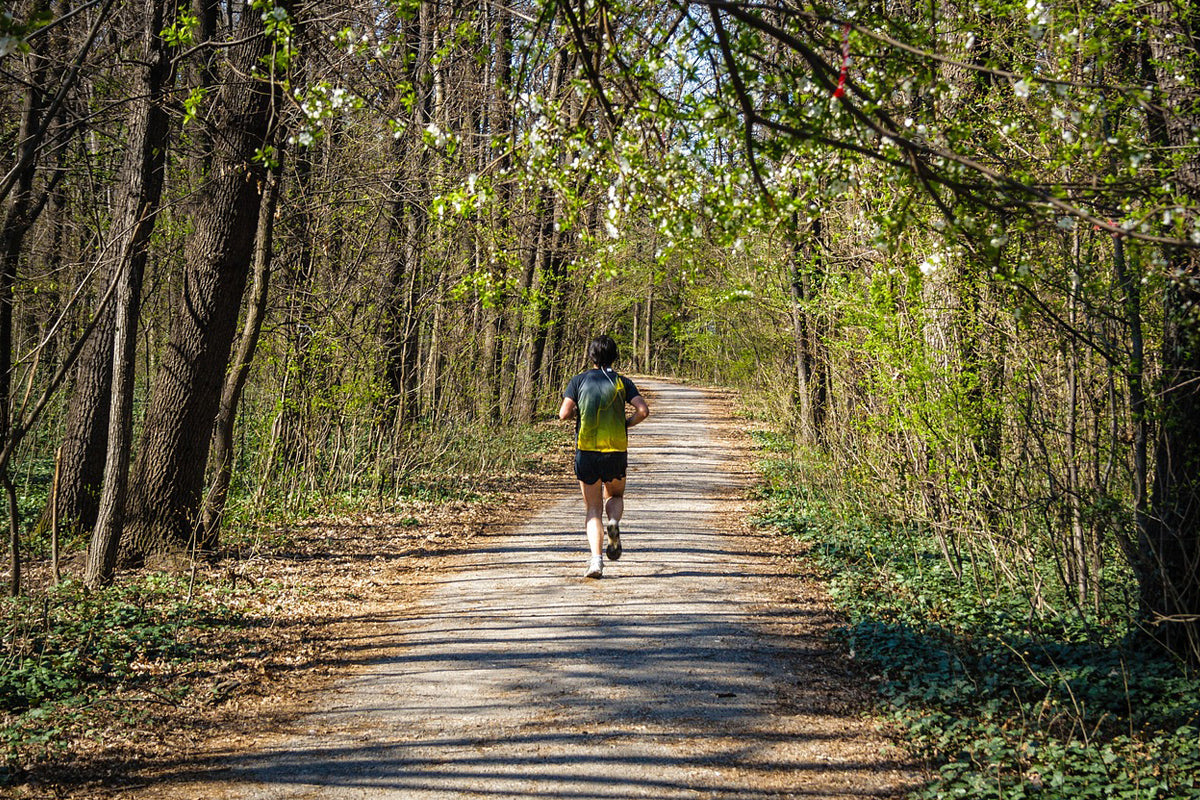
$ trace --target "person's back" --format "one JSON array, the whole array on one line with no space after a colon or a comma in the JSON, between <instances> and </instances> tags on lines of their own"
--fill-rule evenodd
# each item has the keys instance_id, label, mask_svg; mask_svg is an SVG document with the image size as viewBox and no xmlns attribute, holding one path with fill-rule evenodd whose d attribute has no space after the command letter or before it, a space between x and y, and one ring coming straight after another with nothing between
<instances>
[{"instance_id":1,"label":"person's back","mask_svg":"<svg viewBox=\"0 0 1200 800\"><path fill-rule=\"evenodd\" d=\"M598 452L619 452L627 450L628 445L625 407L632 384L610 368L593 368L574 377L563 394L576 398L578 413L576 420L576 445L579 450Z\"/></svg>"}]
</instances>

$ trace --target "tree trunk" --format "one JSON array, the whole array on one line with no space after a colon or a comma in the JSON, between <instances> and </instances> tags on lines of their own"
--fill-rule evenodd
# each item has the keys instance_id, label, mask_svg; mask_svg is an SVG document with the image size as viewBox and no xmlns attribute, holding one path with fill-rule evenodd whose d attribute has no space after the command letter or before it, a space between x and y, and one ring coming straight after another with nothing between
<instances>
[{"instance_id":1,"label":"tree trunk","mask_svg":"<svg viewBox=\"0 0 1200 800\"><path fill-rule=\"evenodd\" d=\"M642 369L649 374L656 371L652 363L652 350L654 291L653 282L647 287L644 316L644 329L642 339L642 345L644 350L642 360Z\"/></svg>"},{"instance_id":2,"label":"tree trunk","mask_svg":"<svg viewBox=\"0 0 1200 800\"><path fill-rule=\"evenodd\" d=\"M40 139L39 132L44 130L45 99L43 89L46 69L44 60L34 53L26 57L30 67L20 122L17 134L17 162L10 174L11 197L0 224L0 438L6 443L13 435L14 422L12 418L13 326L14 288L26 236L37 214L33 188L37 167L36 153ZM15 597L21 589L20 522L15 490L6 463L0 467L0 478L7 495L9 510L10 594ZM45 11L49 6L42 1L31 11Z\"/></svg>"},{"instance_id":3,"label":"tree trunk","mask_svg":"<svg viewBox=\"0 0 1200 800\"><path fill-rule=\"evenodd\" d=\"M45 109L45 97L42 88L45 82L45 61L36 54L29 54L26 59L29 66L28 79L17 136L17 163L10 172L12 193L0 223L0 432L6 440L11 430L11 394L13 359L13 292L26 235L35 218L34 183L38 165L36 154L39 142L39 132L44 131L43 116ZM42 1L32 11L43 12L49 7Z\"/></svg>"},{"instance_id":4,"label":"tree trunk","mask_svg":"<svg viewBox=\"0 0 1200 800\"><path fill-rule=\"evenodd\" d=\"M1144 542L1151 575L1142 596L1155 634L1174 654L1200 662L1200 341L1200 333L1192 310L1200 306L1200 291L1195 288L1194 279L1200 275L1200 265L1195 254L1178 254L1174 260L1187 276L1169 287L1164 305L1163 368L1160 392L1161 408L1154 462L1154 483Z\"/></svg>"},{"instance_id":5,"label":"tree trunk","mask_svg":"<svg viewBox=\"0 0 1200 800\"><path fill-rule=\"evenodd\" d=\"M550 198L551 209L544 219L544 233L539 270L537 301L537 317L532 346L529 392L523 404L523 420L533 421L538 410L540 398L549 385L557 335L562 323L563 288L566 266L562 253L562 234L559 221L561 204Z\"/></svg>"},{"instance_id":6,"label":"tree trunk","mask_svg":"<svg viewBox=\"0 0 1200 800\"><path fill-rule=\"evenodd\" d=\"M61 482L56 499L60 523L69 530L91 530L96 522L103 479L113 371L113 341L114 317L109 308L101 316L80 357L69 405L62 445Z\"/></svg>"},{"instance_id":7,"label":"tree trunk","mask_svg":"<svg viewBox=\"0 0 1200 800\"><path fill-rule=\"evenodd\" d=\"M219 534L232 475L234 430L240 398L248 377L266 313L272 262L273 224L280 188L279 174L276 168L270 175L266 196L261 206L256 237L254 278L244 322L235 357L223 388L209 458L213 475L204 507L199 545L202 550L215 550L219 542Z\"/></svg>"},{"instance_id":8,"label":"tree trunk","mask_svg":"<svg viewBox=\"0 0 1200 800\"><path fill-rule=\"evenodd\" d=\"M1133 479L1134 529L1140 535L1147 530L1149 502L1149 464L1150 424L1145 387L1145 360L1141 284L1134 269L1127 263L1126 247L1120 238L1114 241L1113 259L1114 281L1122 290L1122 305L1129 334L1130 353L1128 368L1125 376L1128 389L1129 413L1133 430ZM1130 563L1138 570L1143 562L1138 553L1140 542L1130 537L1122 537L1120 542Z\"/></svg>"},{"instance_id":9,"label":"tree trunk","mask_svg":"<svg viewBox=\"0 0 1200 800\"><path fill-rule=\"evenodd\" d=\"M1173 653L1194 662L1200 661L1200 325L1194 309L1200 308L1200 252L1180 249L1168 254L1173 266L1163 305L1162 370L1158 395L1161 405L1154 460L1154 483L1141 546L1147 562L1143 571L1142 599L1152 634ZM1150 13L1158 22L1149 46L1157 71L1157 84L1164 95L1161 124L1168 142L1178 153L1192 153L1174 169L1174 181L1195 203L1200 202L1200 158L1192 144L1193 133L1200 124L1200 73L1193 59L1199 43L1193 36L1199 16L1196 7L1160 2L1152 5Z\"/></svg>"},{"instance_id":10,"label":"tree trunk","mask_svg":"<svg viewBox=\"0 0 1200 800\"><path fill-rule=\"evenodd\" d=\"M20 517L16 489L6 469L0 476L0 482L5 492L8 509L9 544L10 566L10 579L9 584L10 596L15 597L20 596L22 579L21 570L21 560L19 543L20 539Z\"/></svg>"},{"instance_id":11,"label":"tree trunk","mask_svg":"<svg viewBox=\"0 0 1200 800\"><path fill-rule=\"evenodd\" d=\"M507 247L507 235L513 228L512 202L514 194L511 181L507 176L512 164L512 146L514 134L512 88L513 66L512 40L513 12L506 6L484 3L495 14L494 77L491 86L493 107L489 117L492 127L490 160L501 177L496 186L498 203L493 222L497 250ZM493 343L488 364L490 391L488 401L490 419L498 421L507 417L505 395L511 385L511 370L505 370L505 354L511 322L511 298L507 291L497 302L491 326ZM501 272L495 275L496 285L503 286L508 276L504 266L509 260L498 253L493 262Z\"/></svg>"},{"instance_id":12,"label":"tree trunk","mask_svg":"<svg viewBox=\"0 0 1200 800\"><path fill-rule=\"evenodd\" d=\"M397 171L391 182L397 199L392 205L390 230L393 247L392 266L384 291L383 347L386 361L384 371L390 392L394 422L401 423L419 415L419 327L417 322L422 264L428 221L424 204L428 191L429 155L420 137L432 118L433 75L430 62L434 52L434 5L424 1L413 25L406 33L413 58L410 76L413 91L417 98L408 130L396 143Z\"/></svg>"},{"instance_id":13,"label":"tree trunk","mask_svg":"<svg viewBox=\"0 0 1200 800\"><path fill-rule=\"evenodd\" d=\"M792 295L793 347L800 419L801 436L807 443L815 445L823 440L824 400L822 362L818 355L819 339L809 305L813 302L821 277L819 242L822 224L818 218L805 238L805 244L794 243L791 289ZM793 231L798 227L798 216L793 214Z\"/></svg>"},{"instance_id":14,"label":"tree trunk","mask_svg":"<svg viewBox=\"0 0 1200 800\"><path fill-rule=\"evenodd\" d=\"M147 246L156 221L163 188L169 121L162 94L170 84L174 66L160 32L174 21L176 0L145 0L143 7L142 60L145 65L135 81L133 104L126 133L127 146L116 183L118 193L110 229L115 240L109 251L116 254L109 271L117 286L110 343L111 349L110 396L107 401L107 437L103 484L85 567L85 584L94 587L107 584L112 578L123 521L132 435L134 382L136 370L136 348Z\"/></svg>"},{"instance_id":15,"label":"tree trunk","mask_svg":"<svg viewBox=\"0 0 1200 800\"><path fill-rule=\"evenodd\" d=\"M136 461L126 529L130 553L144 555L180 550L192 543L202 494L207 458L253 252L266 171L254 156L267 143L280 85L252 77L272 48L272 40L263 34L259 14L245 13L234 36L240 42L230 54L231 67L215 103L213 171L198 197L194 231L186 244L183 281L167 344L154 380L145 420L145 430Z\"/></svg>"},{"instance_id":16,"label":"tree trunk","mask_svg":"<svg viewBox=\"0 0 1200 800\"><path fill-rule=\"evenodd\" d=\"M540 320L541 286L542 271L539 267L543 252L547 246L544 224L536 224L531 234L532 244L518 287L520 294L517 312L519 319L516 348L516 359L512 402L510 408L514 420L521 422L532 421L534 388L538 366L534 356L538 334L537 327ZM538 191L538 199L535 206L535 219L540 221L547 214L546 205L551 202L548 198L549 189L543 188Z\"/></svg>"},{"instance_id":17,"label":"tree trunk","mask_svg":"<svg viewBox=\"0 0 1200 800\"><path fill-rule=\"evenodd\" d=\"M84 371L90 366L100 368L95 374L81 372L71 403L66 426L67 448L59 506L71 528L90 527L95 518L102 475L106 416L97 417L98 410L106 414L111 361L110 357L111 325L104 324L111 316L105 312L85 344ZM6 293L16 278L15 260L20 257L22 241L43 201L33 201L32 184L37 164L36 152L46 134L56 145L60 167L71 133L62 129L65 125L60 118L52 125L44 117L46 69L39 65L32 74L20 135L23 170L16 174L15 193L6 218L2 237L6 271ZM65 224L65 193L51 189L54 212L52 242L46 264L46 274L52 274L61 263ZM49 50L53 53L66 53L69 47L64 34L52 36ZM50 183L56 182L66 171L60 169ZM93 355L98 346L105 350L98 359ZM57 13L67 13L63 6ZM49 8L44 2L39 8Z\"/></svg>"}]
</instances>

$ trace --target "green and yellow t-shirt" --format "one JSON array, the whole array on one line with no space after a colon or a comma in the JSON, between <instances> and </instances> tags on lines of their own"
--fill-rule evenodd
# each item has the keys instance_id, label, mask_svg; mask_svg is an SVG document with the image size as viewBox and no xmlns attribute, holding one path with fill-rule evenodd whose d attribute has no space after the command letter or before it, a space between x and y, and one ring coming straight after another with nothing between
<instances>
[{"instance_id":1,"label":"green and yellow t-shirt","mask_svg":"<svg viewBox=\"0 0 1200 800\"><path fill-rule=\"evenodd\" d=\"M583 372L571 379L564 392L564 396L574 401L579 409L576 419L577 450L599 452L625 452L627 448L625 405L640 394L633 382L610 369L597 368Z\"/></svg>"}]
</instances>

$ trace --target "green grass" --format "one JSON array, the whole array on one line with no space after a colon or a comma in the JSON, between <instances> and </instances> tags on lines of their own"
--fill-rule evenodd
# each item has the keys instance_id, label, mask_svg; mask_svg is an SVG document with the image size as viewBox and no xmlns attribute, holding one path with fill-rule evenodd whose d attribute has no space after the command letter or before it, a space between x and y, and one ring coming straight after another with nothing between
<instances>
[{"instance_id":1,"label":"green grass","mask_svg":"<svg viewBox=\"0 0 1200 800\"><path fill-rule=\"evenodd\" d=\"M897 523L885 524L848 515L804 488L805 477L793 462L782 460L768 447L772 459L762 462L761 523L808 542L810 555L824 570L833 600L847 622L835 635L877 678L881 706L899 729L900 737L931 768L934 779L913 798L1200 798L1200 680L1180 664L1138 645L1128 605L1118 602L1097 612L1036 613L1024 588L1005 584L997 565L979 564L982 581L957 578L928 534Z\"/></svg>"}]
</instances>

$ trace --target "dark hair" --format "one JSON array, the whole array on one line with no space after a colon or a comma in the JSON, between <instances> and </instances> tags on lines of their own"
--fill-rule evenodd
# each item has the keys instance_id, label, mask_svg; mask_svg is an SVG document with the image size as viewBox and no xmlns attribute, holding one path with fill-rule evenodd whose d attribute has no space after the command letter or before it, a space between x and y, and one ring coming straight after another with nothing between
<instances>
[{"instance_id":1,"label":"dark hair","mask_svg":"<svg viewBox=\"0 0 1200 800\"><path fill-rule=\"evenodd\" d=\"M588 359L597 366L603 368L611 367L618 357L618 349L614 340L606 334L602 334L593 339L588 348Z\"/></svg>"}]
</instances>

